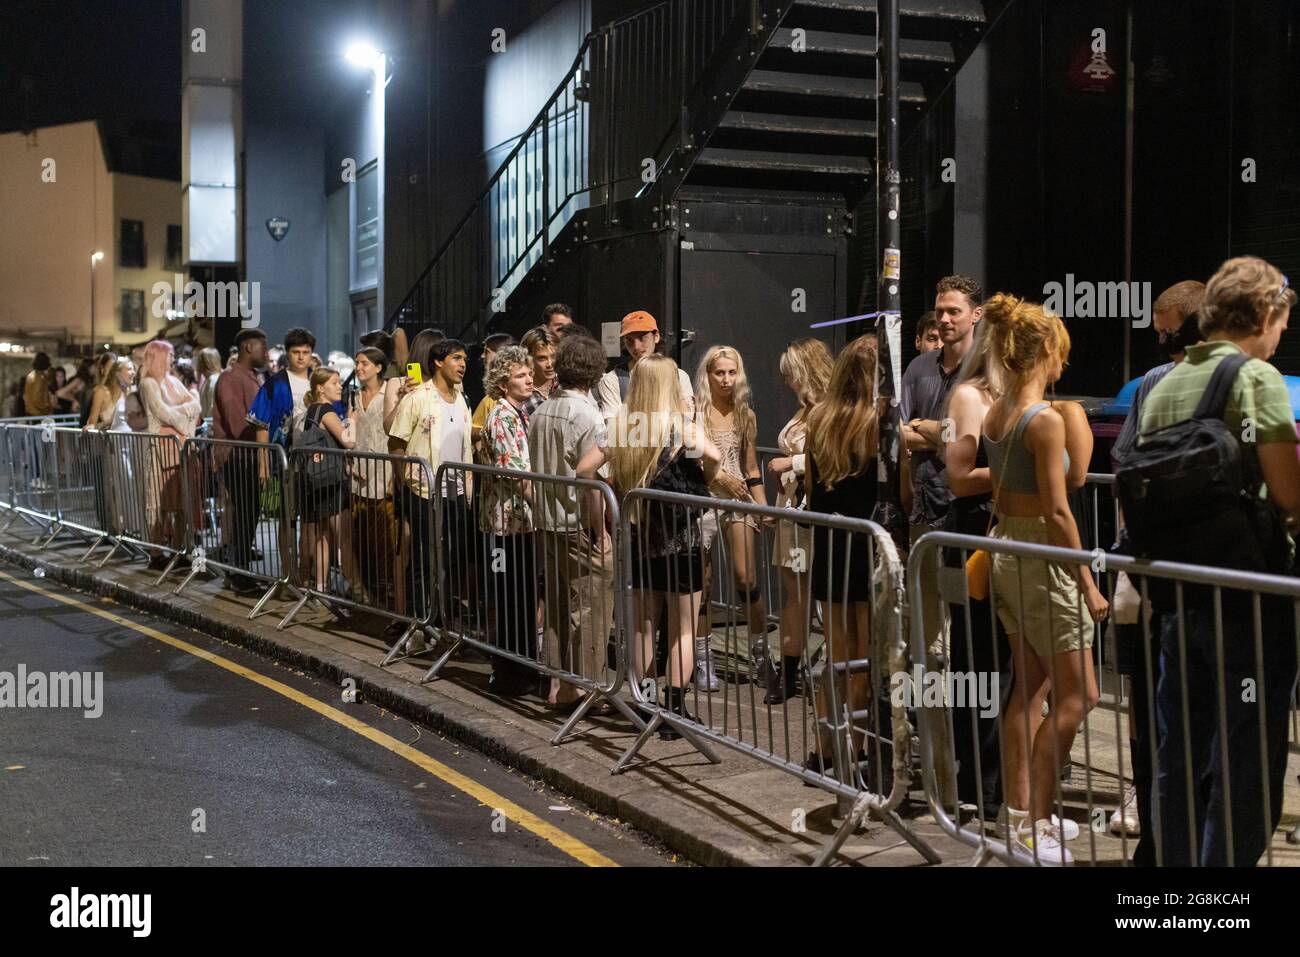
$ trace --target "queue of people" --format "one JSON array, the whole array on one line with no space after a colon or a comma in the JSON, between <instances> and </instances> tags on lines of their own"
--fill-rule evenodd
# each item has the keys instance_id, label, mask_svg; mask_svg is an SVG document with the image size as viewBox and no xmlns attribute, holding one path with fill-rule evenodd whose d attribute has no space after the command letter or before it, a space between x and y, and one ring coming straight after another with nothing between
<instances>
[{"instance_id":1,"label":"queue of people","mask_svg":"<svg viewBox=\"0 0 1300 957\"><path fill-rule=\"evenodd\" d=\"M840 753L870 764L860 729L852 730L847 753L832 740L835 709L874 710L886 676L847 665L871 657L873 561L867 536L798 522L799 512L871 519L877 502L882 405L874 334L851 340L834 356L822 340L798 338L783 349L779 368L796 405L767 467L784 518L769 521L734 505L767 505L751 386L740 349L722 343L706 350L693 378L664 353L656 318L638 309L620 321L624 361L609 369L603 346L558 302L519 341L498 332L481 345L484 397L472 411L464 395L470 348L429 328L413 336L368 333L343 373L320 362L312 332L295 328L274 348L257 328L241 331L223 370L214 349L201 353L192 386L181 380L170 345L152 341L135 357L98 356L79 391L89 429L192 437L206 412L214 438L300 451L310 464L294 471L299 575L310 588L421 621L468 620L509 656L493 661L492 690L508 697L540 691L528 659L581 675L603 674L614 617L614 539L606 495L621 503L636 490L684 493L716 502L707 509L638 498L631 509L631 680L660 680L665 708L689 719L688 696L717 693L727 677L712 659L710 599L717 586L743 618L752 683L773 708L814 689L819 740L805 767L826 774ZM1080 729L1100 700L1093 638L1114 616L1120 671L1130 677L1128 761L1133 777L1108 821L1113 832L1139 837L1136 863L1254 863L1281 815L1287 710L1296 682L1294 611L1284 600L1262 603L1268 708L1226 707L1226 731L1188 698L1214 699L1216 682L1263 679L1253 646L1216 657L1214 618L1198 591L1177 604L1152 581L1107 584L1097 568L1009 556L998 542L1082 548L1070 495L1085 485L1094 437L1081 405L1054 396L1072 348L1066 324L1038 303L1000 292L986 299L975 279L951 275L940 280L900 385L904 489L912 546L934 529L985 537L993 554L933 550L913 599L931 670L996 674L1001 695L994 712L956 705L936 735L935 772L943 804L976 805L1043 864L1071 864L1075 822L1062 819L1060 781ZM1285 277L1262 259L1232 258L1205 282L1178 282L1155 301L1155 330L1168 362L1145 375L1111 457L1117 473L1141 468L1170 427L1216 415L1239 444L1251 530L1269 559L1233 567L1291 573L1287 518L1300 517L1300 464L1293 410L1272 356L1296 298ZM213 454L211 475L190 478L222 500L222 558L235 569L251 568L264 486L280 477L280 457ZM148 463L110 462L110 487L130 487L133 467L149 470L147 509L157 541L179 548L186 523L206 521L180 498L180 462L157 453ZM1146 505L1127 503L1132 554L1172 558ZM47 357L38 356L22 390L29 408L52 410L59 394ZM808 672L810 621L832 638L820 681ZM572 711L581 689L552 679L539 688L552 710ZM1233 525L1185 514L1211 547ZM407 653L422 651L425 637L398 620L385 635L408 635ZM769 608L761 584L772 568L780 582L780 608ZM230 587L252 592L257 583L236 571ZM948 570L965 577L967 589L954 595ZM436 527L446 563L431 562Z\"/></svg>"}]
</instances>

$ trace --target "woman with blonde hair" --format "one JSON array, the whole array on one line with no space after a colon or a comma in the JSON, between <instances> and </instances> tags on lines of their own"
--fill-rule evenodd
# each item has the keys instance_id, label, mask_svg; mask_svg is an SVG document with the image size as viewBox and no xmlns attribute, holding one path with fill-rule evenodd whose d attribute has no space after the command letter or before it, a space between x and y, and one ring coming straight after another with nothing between
<instances>
[{"instance_id":1,"label":"woman with blonde hair","mask_svg":"<svg viewBox=\"0 0 1300 957\"><path fill-rule=\"evenodd\" d=\"M200 397L202 418L207 418L211 416L217 380L222 370L221 355L215 348L209 347L201 350L194 365L194 370Z\"/></svg>"},{"instance_id":2,"label":"woman with blonde hair","mask_svg":"<svg viewBox=\"0 0 1300 957\"><path fill-rule=\"evenodd\" d=\"M321 593L327 590L329 566L341 543L345 546L344 551L350 554L350 543L342 542L343 534L341 516L346 506L347 488L341 456L320 455L320 462L328 465L332 459L338 462L338 469L325 468L312 472L317 457L308 452L298 460L298 509L301 522L300 545L300 560L303 576L307 580L314 564L314 588ZM308 390L304 397L305 414L295 438L295 447L302 448L351 449L355 444L355 422L351 417L342 420L334 410L335 403L342 401L342 383L338 372L328 367L318 367L310 374Z\"/></svg>"},{"instance_id":3,"label":"woman with blonde hair","mask_svg":"<svg viewBox=\"0 0 1300 957\"><path fill-rule=\"evenodd\" d=\"M146 486L146 507L155 543L164 544L179 552L185 548L185 508L181 470L181 447L185 440L193 437L200 418L200 402L197 396L186 388L172 370L174 350L170 342L152 339L145 348L143 368L139 385L140 397L146 414L148 433L174 437L172 441L158 441L152 444L153 456L152 482ZM192 496L189 520L197 524L203 520L197 496ZM154 557L149 568L160 569L167 565L168 558L164 555Z\"/></svg>"},{"instance_id":4,"label":"woman with blonde hair","mask_svg":"<svg viewBox=\"0 0 1300 957\"><path fill-rule=\"evenodd\" d=\"M779 433L777 444L783 454L769 461L768 470L778 483L776 507L805 509L804 478L806 467L805 447L808 415L825 394L833 368L833 358L823 340L808 337L792 341L780 357L779 367L786 384L797 397L799 408ZM768 691L764 700L766 704L778 704L793 696L806 643L806 625L809 615L808 557L812 543L808 530L793 522L778 522L772 560L780 570L783 601L780 616L781 654L780 683Z\"/></svg>"},{"instance_id":5,"label":"woman with blonde hair","mask_svg":"<svg viewBox=\"0 0 1300 957\"><path fill-rule=\"evenodd\" d=\"M708 349L698 367L696 379L696 419L721 453L721 463L710 483L709 493L716 499L767 505L756 449L757 423L750 402L750 391L742 357L734 347L717 344ZM737 597L745 610L748 628L748 652L753 665L752 678L763 687L766 694L774 694L779 682L767 648L767 614L758 574L758 545L759 523L756 517L728 511L723 505L703 517L705 556L704 600L697 632L699 649L707 652L713 627L709 607L716 541L721 533L732 570ZM708 655L696 681L708 690L716 690L718 686Z\"/></svg>"},{"instance_id":6,"label":"woman with blonde hair","mask_svg":"<svg viewBox=\"0 0 1300 957\"><path fill-rule=\"evenodd\" d=\"M703 429L686 418L686 409L679 390L677 365L665 355L650 354L638 361L631 374L627 398L611 422L605 450L596 444L584 455L577 468L578 477L593 478L608 460L611 482L620 498L641 488L704 496L708 492L707 475L717 468L722 455ZM632 650L633 677L639 683L654 672L654 631L667 604L669 655L665 707L693 721L685 706L687 684L693 675L694 627L703 593L703 560L699 510L642 501L629 518L633 526L631 575L635 605L635 637ZM669 741L681 736L669 724L661 726L660 737Z\"/></svg>"},{"instance_id":7,"label":"woman with blonde hair","mask_svg":"<svg viewBox=\"0 0 1300 957\"><path fill-rule=\"evenodd\" d=\"M992 600L1011 647L1015 677L1010 699L1003 714L1003 754L1008 820L1041 864L1072 864L1060 823L1052 815L1062 758L1069 755L1079 726L1095 705L1099 695L1090 651L1094 627L1107 616L1108 603L1097 588L1088 565L1060 565L995 553L992 562ZM997 523L990 537L1080 550L1081 540L1067 497L1067 474L1081 463L1072 460L1067 446L1068 418L1044 399L1046 390L1060 378L1069 355L1070 339L1062 321L1038 304L1000 293L985 304L983 318L990 360L1005 388L985 416L982 433L987 450ZM1032 719L1050 693L1050 715L1034 729Z\"/></svg>"},{"instance_id":8,"label":"woman with blonde hair","mask_svg":"<svg viewBox=\"0 0 1300 957\"><path fill-rule=\"evenodd\" d=\"M807 511L867 520L872 516L877 496L878 411L875 390L877 347L874 335L864 335L846 345L835 361L824 399L807 416L804 477ZM853 760L842 752L842 742L829 727L840 724L843 710L864 711L872 701L871 676L863 672L837 671L831 665L870 657L870 602L873 576L871 540L864 533L814 527L811 596L823 604L828 666L818 689L816 714L819 719L817 750L809 754L805 768L823 775L833 770L838 760ZM853 730L851 744L859 766L866 762L862 732ZM851 770L841 768L840 779L852 782L857 777Z\"/></svg>"}]
</instances>

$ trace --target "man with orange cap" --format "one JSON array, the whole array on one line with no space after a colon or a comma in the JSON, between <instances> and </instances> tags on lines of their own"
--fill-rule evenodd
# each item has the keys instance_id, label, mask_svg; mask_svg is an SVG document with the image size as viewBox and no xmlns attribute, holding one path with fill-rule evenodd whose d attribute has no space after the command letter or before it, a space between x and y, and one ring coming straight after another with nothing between
<instances>
[{"instance_id":1,"label":"man with orange cap","mask_svg":"<svg viewBox=\"0 0 1300 957\"><path fill-rule=\"evenodd\" d=\"M661 340L656 320L650 313L638 309L623 317L620 330L621 343L629 358L627 366L611 370L604 375L598 384L596 397L603 415L607 422L614 417L626 397L632 369L640 359L656 351ZM689 416L693 419L695 412L694 391L688 374L679 367L678 372L681 397Z\"/></svg>"}]
</instances>

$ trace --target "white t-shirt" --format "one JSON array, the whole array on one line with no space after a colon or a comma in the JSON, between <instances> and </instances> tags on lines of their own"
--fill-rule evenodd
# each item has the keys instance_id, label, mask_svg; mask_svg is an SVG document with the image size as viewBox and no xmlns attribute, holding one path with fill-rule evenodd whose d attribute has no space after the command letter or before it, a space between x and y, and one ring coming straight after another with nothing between
<instances>
[{"instance_id":1,"label":"white t-shirt","mask_svg":"<svg viewBox=\"0 0 1300 957\"><path fill-rule=\"evenodd\" d=\"M310 376L297 376L290 372L287 376L290 385L293 400L292 429L295 435L301 431L306 412L305 401L305 396L310 386Z\"/></svg>"},{"instance_id":2,"label":"white t-shirt","mask_svg":"<svg viewBox=\"0 0 1300 957\"><path fill-rule=\"evenodd\" d=\"M440 439L440 461L444 463L463 462L463 446L465 431L471 427L460 401L449 403L434 390L440 404L443 421ZM458 471L453 476L449 472L443 494L460 495L464 494L463 472Z\"/></svg>"},{"instance_id":3,"label":"white t-shirt","mask_svg":"<svg viewBox=\"0 0 1300 957\"><path fill-rule=\"evenodd\" d=\"M615 416L623 402L620 392L617 370L610 370L599 380L596 391L596 399L603 417L607 422ZM694 392L689 375L682 369L678 367L679 394L686 409L688 418L695 419L695 407Z\"/></svg>"}]
</instances>

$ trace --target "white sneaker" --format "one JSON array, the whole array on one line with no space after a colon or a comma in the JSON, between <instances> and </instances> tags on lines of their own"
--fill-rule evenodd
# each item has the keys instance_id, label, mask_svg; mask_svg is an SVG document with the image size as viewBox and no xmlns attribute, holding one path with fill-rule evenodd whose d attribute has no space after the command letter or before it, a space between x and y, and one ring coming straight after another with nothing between
<instances>
[{"instance_id":1,"label":"white sneaker","mask_svg":"<svg viewBox=\"0 0 1300 957\"><path fill-rule=\"evenodd\" d=\"M1021 830L1025 829L1028 811L1016 809L1004 802L1000 810L995 823L996 834L1002 835L1008 826L1013 840L1017 839Z\"/></svg>"},{"instance_id":2,"label":"white sneaker","mask_svg":"<svg viewBox=\"0 0 1300 957\"><path fill-rule=\"evenodd\" d=\"M1053 814L1051 818L1052 824L1057 826L1061 831L1063 839L1068 842L1079 838L1080 830L1078 825L1073 819L1059 819L1057 815Z\"/></svg>"},{"instance_id":3,"label":"white sneaker","mask_svg":"<svg viewBox=\"0 0 1300 957\"><path fill-rule=\"evenodd\" d=\"M1140 836L1140 823L1137 802L1136 790L1132 785L1124 788L1122 804L1112 814L1109 820L1109 830L1116 835Z\"/></svg>"},{"instance_id":4,"label":"white sneaker","mask_svg":"<svg viewBox=\"0 0 1300 957\"><path fill-rule=\"evenodd\" d=\"M1042 866L1069 866L1073 864L1073 857L1065 847L1060 828L1048 820L1040 819L1035 824L1032 834L1026 829L1019 831L1018 836L1021 842L1032 854L1036 847L1038 863Z\"/></svg>"}]
</instances>

